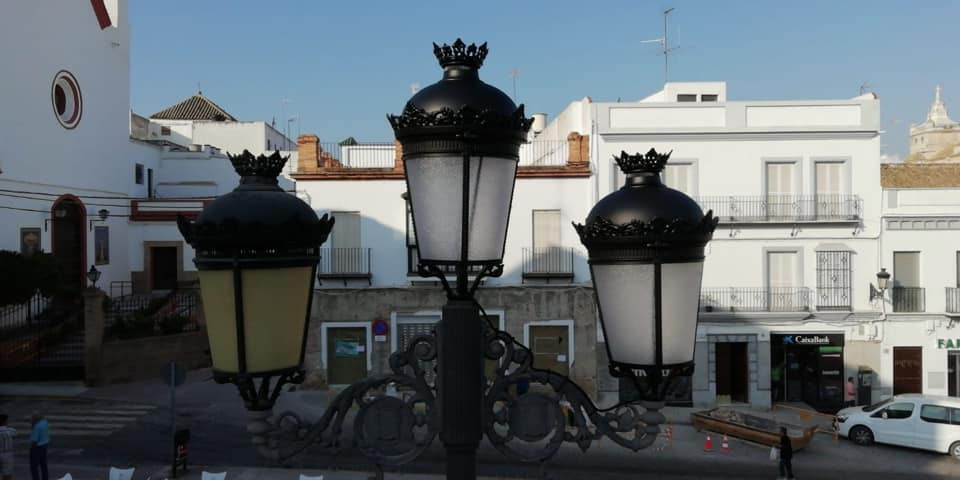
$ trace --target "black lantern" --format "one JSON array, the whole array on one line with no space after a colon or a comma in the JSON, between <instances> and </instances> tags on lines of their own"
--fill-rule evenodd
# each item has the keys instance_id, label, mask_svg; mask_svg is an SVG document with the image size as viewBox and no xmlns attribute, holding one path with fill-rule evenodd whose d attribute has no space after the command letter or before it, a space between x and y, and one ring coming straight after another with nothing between
<instances>
[{"instance_id":1,"label":"black lantern","mask_svg":"<svg viewBox=\"0 0 960 480\"><path fill-rule=\"evenodd\" d=\"M635 378L641 393L647 400L662 400L669 378L692 373L705 245L710 241L717 222L710 211L705 215L696 202L684 193L665 187L659 176L670 156L651 150L646 154L629 155L625 152L614 158L626 176L625 186L600 200L590 212L584 224L574 226L589 254L589 262L612 374Z\"/></svg>"},{"instance_id":2,"label":"black lantern","mask_svg":"<svg viewBox=\"0 0 960 480\"><path fill-rule=\"evenodd\" d=\"M92 284L92 288L96 288L96 284L99 280L101 276L101 272L97 269L92 264L86 275L87 279Z\"/></svg>"},{"instance_id":3,"label":"black lantern","mask_svg":"<svg viewBox=\"0 0 960 480\"><path fill-rule=\"evenodd\" d=\"M489 276L497 276L502 270L502 260L521 144L525 142L532 120L524 117L523 105L517 107L505 93L479 79L478 71L488 52L486 44L468 46L459 39L452 45L434 46L434 53L443 69L443 79L421 90L408 101L401 116L387 115L401 146L418 250L419 266L424 274L436 275L446 267L461 270L484 269ZM466 281L458 281L458 295L466 295Z\"/></svg>"},{"instance_id":4,"label":"black lantern","mask_svg":"<svg viewBox=\"0 0 960 480\"><path fill-rule=\"evenodd\" d=\"M240 178L238 187L207 205L196 220L178 218L179 229L186 240L196 251L194 262L198 269L215 379L222 383L235 383L250 410L266 410L271 408L283 383L300 383L304 377L302 368L315 272L319 258L319 247L326 239L333 225L333 218L319 218L308 204L279 188L277 178L288 158L276 152L270 156L255 156L245 150L242 154L228 156ZM279 376L271 392L270 380ZM254 379L262 380L259 388L254 383Z\"/></svg>"},{"instance_id":5,"label":"black lantern","mask_svg":"<svg viewBox=\"0 0 960 480\"><path fill-rule=\"evenodd\" d=\"M885 291L888 287L891 275L887 272L885 268L881 268L881 271L877 273L877 286L880 291L881 292Z\"/></svg>"}]
</instances>

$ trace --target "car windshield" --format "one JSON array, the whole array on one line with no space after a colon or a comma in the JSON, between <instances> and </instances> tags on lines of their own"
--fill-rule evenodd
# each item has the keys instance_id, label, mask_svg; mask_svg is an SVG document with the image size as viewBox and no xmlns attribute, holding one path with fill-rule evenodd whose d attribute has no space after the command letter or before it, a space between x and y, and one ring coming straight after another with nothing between
<instances>
[{"instance_id":1,"label":"car windshield","mask_svg":"<svg viewBox=\"0 0 960 480\"><path fill-rule=\"evenodd\" d=\"M863 407L863 411L868 412L874 411L875 410L893 401L893 398L887 398L887 399L871 405Z\"/></svg>"}]
</instances>

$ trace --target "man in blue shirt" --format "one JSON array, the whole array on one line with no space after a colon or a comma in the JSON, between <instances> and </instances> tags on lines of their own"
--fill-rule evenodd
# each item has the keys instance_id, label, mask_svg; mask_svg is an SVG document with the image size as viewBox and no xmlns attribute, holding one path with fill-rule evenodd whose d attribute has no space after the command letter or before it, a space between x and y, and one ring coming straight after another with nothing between
<instances>
[{"instance_id":1,"label":"man in blue shirt","mask_svg":"<svg viewBox=\"0 0 960 480\"><path fill-rule=\"evenodd\" d=\"M32 417L32 423L30 455L30 467L31 475L33 480L49 480L48 474L47 457L47 449L49 442L49 430L47 421L43 416L38 413L34 413Z\"/></svg>"}]
</instances>

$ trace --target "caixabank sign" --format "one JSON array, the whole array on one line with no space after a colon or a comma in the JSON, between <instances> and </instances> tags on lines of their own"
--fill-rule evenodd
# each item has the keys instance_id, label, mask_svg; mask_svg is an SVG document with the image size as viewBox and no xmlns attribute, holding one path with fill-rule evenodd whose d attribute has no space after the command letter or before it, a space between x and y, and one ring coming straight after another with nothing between
<instances>
[{"instance_id":1,"label":"caixabank sign","mask_svg":"<svg viewBox=\"0 0 960 480\"><path fill-rule=\"evenodd\" d=\"M843 334L805 333L786 333L784 334L771 334L771 338L772 342L786 346L842 346L844 342Z\"/></svg>"}]
</instances>

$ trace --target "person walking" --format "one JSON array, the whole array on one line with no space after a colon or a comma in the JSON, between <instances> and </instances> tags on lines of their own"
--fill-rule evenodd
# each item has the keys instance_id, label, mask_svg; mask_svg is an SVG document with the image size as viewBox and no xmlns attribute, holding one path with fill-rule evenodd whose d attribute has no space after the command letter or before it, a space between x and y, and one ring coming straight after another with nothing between
<instances>
[{"instance_id":1,"label":"person walking","mask_svg":"<svg viewBox=\"0 0 960 480\"><path fill-rule=\"evenodd\" d=\"M34 413L32 417L31 445L29 455L31 476L33 480L49 480L47 461L47 450L49 442L49 429L47 420L40 413Z\"/></svg>"},{"instance_id":2,"label":"person walking","mask_svg":"<svg viewBox=\"0 0 960 480\"><path fill-rule=\"evenodd\" d=\"M14 458L13 437L18 433L14 428L7 426L8 416L4 414L0 414L0 477L3 480L12 480L13 476L13 464Z\"/></svg>"},{"instance_id":3,"label":"person walking","mask_svg":"<svg viewBox=\"0 0 960 480\"><path fill-rule=\"evenodd\" d=\"M786 427L780 427L780 441L779 464L779 479L794 479L791 462L793 453L791 440L787 433Z\"/></svg>"},{"instance_id":4,"label":"person walking","mask_svg":"<svg viewBox=\"0 0 960 480\"><path fill-rule=\"evenodd\" d=\"M852 407L856 405L856 388L853 377L848 377L845 388L845 399L844 407Z\"/></svg>"}]
</instances>

